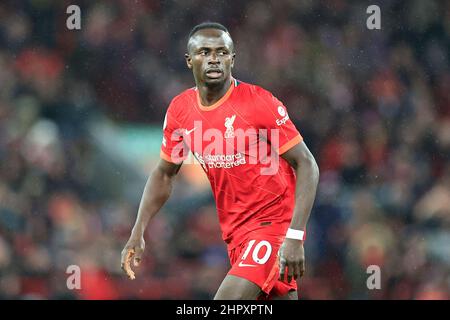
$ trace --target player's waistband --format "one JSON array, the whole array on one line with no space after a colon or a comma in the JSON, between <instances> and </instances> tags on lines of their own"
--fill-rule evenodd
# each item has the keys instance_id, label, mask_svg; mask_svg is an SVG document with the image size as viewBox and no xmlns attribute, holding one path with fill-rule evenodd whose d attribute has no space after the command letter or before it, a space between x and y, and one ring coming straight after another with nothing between
<instances>
[{"instance_id":1,"label":"player's waistband","mask_svg":"<svg viewBox=\"0 0 450 320\"><path fill-rule=\"evenodd\" d=\"M282 236L284 237L290 224L290 219L283 220L270 220L258 221L250 225L246 225L242 226L230 236L224 240L227 245L227 249L230 250L238 246L243 242L247 240L252 234L259 233L263 233L272 236Z\"/></svg>"}]
</instances>

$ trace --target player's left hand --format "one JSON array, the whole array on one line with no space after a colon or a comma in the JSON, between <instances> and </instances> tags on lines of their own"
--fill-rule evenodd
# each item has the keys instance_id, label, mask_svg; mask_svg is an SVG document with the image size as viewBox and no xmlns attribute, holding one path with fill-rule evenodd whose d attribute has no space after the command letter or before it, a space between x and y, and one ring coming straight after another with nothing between
<instances>
[{"instance_id":1,"label":"player's left hand","mask_svg":"<svg viewBox=\"0 0 450 320\"><path fill-rule=\"evenodd\" d=\"M289 239L285 239L282 245L279 250L280 272L280 277L279 279L283 281L286 273L287 273L287 281L291 282L292 278L296 279L304 275L305 269L305 261L303 241L301 240Z\"/></svg>"}]
</instances>

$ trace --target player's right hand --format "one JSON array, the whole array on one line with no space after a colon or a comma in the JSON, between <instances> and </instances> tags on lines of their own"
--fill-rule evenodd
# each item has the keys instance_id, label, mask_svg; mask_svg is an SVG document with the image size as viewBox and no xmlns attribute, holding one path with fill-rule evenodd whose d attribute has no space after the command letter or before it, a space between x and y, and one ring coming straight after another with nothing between
<instances>
[{"instance_id":1,"label":"player's right hand","mask_svg":"<svg viewBox=\"0 0 450 320\"><path fill-rule=\"evenodd\" d=\"M145 242L143 237L137 237L131 236L121 253L121 268L125 273L129 279L134 280L135 278L135 274L131 267L131 261L133 261L134 267L138 267L141 261L142 257L145 247Z\"/></svg>"}]
</instances>

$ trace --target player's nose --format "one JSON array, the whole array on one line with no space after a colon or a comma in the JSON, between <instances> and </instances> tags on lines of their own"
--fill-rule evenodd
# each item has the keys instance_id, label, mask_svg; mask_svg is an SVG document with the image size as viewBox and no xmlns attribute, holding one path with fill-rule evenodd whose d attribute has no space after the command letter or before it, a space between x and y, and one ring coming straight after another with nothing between
<instances>
[{"instance_id":1,"label":"player's nose","mask_svg":"<svg viewBox=\"0 0 450 320\"><path fill-rule=\"evenodd\" d=\"M218 55L215 53L213 51L209 57L208 63L211 64L219 64L220 62L219 58L218 60Z\"/></svg>"}]
</instances>

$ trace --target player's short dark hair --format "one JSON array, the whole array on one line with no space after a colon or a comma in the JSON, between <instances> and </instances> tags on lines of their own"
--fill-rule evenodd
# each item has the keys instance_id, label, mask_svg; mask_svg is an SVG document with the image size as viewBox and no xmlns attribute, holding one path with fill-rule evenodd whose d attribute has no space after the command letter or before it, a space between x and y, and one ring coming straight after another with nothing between
<instances>
[{"instance_id":1,"label":"player's short dark hair","mask_svg":"<svg viewBox=\"0 0 450 320\"><path fill-rule=\"evenodd\" d=\"M189 53L189 41L194 34L200 30L207 29L214 29L221 30L227 33L230 37L231 39L231 36L227 28L221 24L216 22L204 22L197 25L193 28L189 34L187 46L187 50Z\"/></svg>"},{"instance_id":2,"label":"player's short dark hair","mask_svg":"<svg viewBox=\"0 0 450 320\"><path fill-rule=\"evenodd\" d=\"M189 34L188 40L189 39L194 35L194 34L200 30L205 29L216 29L221 30L229 34L229 32L226 27L219 23L215 22L203 22L193 27L193 28Z\"/></svg>"}]
</instances>

